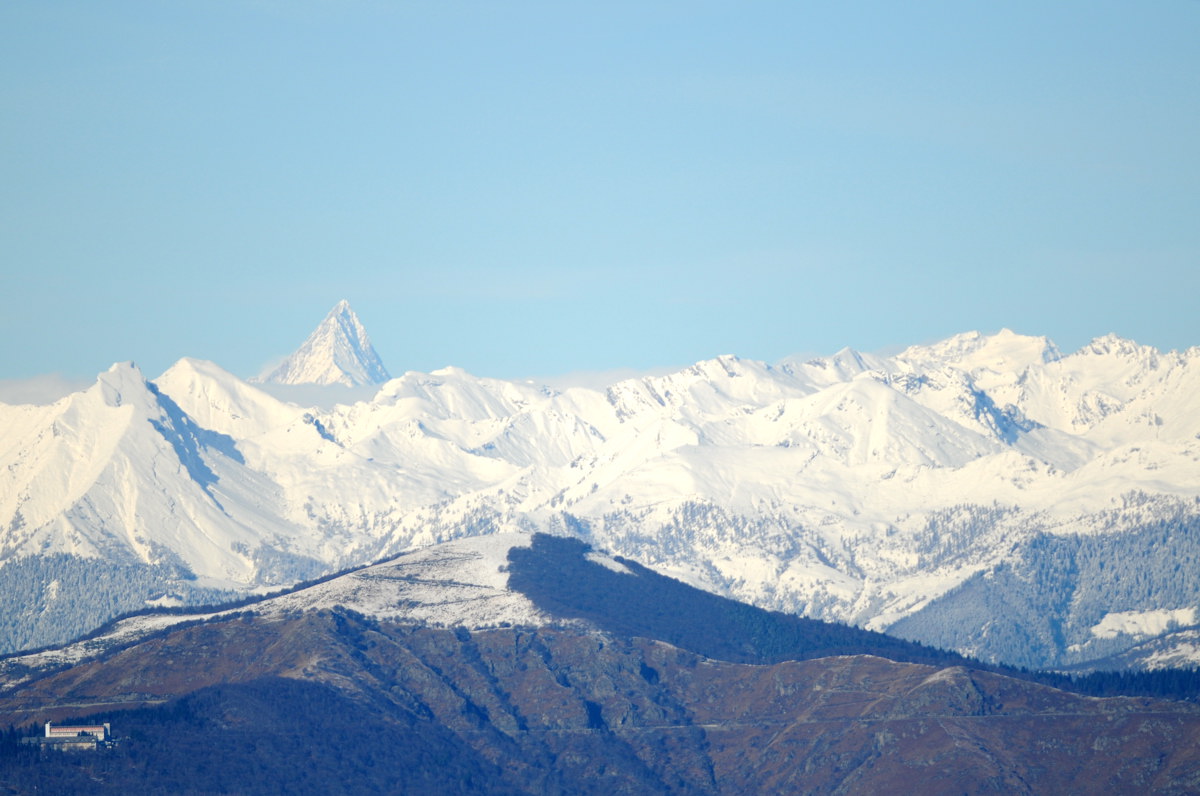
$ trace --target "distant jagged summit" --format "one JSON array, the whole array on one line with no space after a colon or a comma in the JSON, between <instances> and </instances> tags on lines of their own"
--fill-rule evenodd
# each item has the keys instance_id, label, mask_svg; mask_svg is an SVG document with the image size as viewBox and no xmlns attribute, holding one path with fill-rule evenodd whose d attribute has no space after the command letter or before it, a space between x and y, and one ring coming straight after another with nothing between
<instances>
[{"instance_id":1,"label":"distant jagged summit","mask_svg":"<svg viewBox=\"0 0 1200 796\"><path fill-rule=\"evenodd\" d=\"M342 300L332 309L321 323L298 349L275 368L259 376L255 381L290 385L307 384L357 386L382 383L392 378L372 345L364 327L346 300Z\"/></svg>"}]
</instances>

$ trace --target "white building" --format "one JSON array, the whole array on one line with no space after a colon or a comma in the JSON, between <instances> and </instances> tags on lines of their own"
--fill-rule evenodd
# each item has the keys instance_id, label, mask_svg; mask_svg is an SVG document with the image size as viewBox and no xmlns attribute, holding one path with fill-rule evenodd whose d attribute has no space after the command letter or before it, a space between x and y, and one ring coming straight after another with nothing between
<instances>
[{"instance_id":1,"label":"white building","mask_svg":"<svg viewBox=\"0 0 1200 796\"><path fill-rule=\"evenodd\" d=\"M111 734L111 727L108 722L101 725L71 725L53 726L52 722L45 722L45 738L75 738L83 736L91 736L96 741L102 742L108 740Z\"/></svg>"}]
</instances>

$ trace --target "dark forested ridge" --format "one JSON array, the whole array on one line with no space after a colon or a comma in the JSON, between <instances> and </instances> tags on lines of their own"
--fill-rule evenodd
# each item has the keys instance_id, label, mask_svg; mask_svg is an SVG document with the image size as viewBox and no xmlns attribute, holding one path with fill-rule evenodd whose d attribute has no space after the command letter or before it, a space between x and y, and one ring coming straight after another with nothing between
<instances>
[{"instance_id":1,"label":"dark forested ridge","mask_svg":"<svg viewBox=\"0 0 1200 796\"><path fill-rule=\"evenodd\" d=\"M1194 700L1200 697L1200 672L1194 669L1145 672L1099 672L1071 675L985 663L878 632L766 610L700 590L622 558L616 559L630 571L627 575L586 559L591 547L578 539L536 534L530 547L510 550L510 587L526 594L536 605L555 616L581 618L617 635L656 638L715 659L744 663L763 664L844 655L870 654L892 660L943 666L959 665L999 673L1095 696L1143 696Z\"/></svg>"},{"instance_id":2,"label":"dark forested ridge","mask_svg":"<svg viewBox=\"0 0 1200 796\"><path fill-rule=\"evenodd\" d=\"M1200 709L1187 704L1130 699L1094 700L987 672L889 661L868 655L755 665L721 662L648 638L624 638L583 628L500 628L476 631L384 623L341 609L270 619L248 615L190 626L0 693L0 724L21 727L0 737L0 792L242 794L568 794L921 793L1196 792L1200 789ZM119 742L114 750L73 754L44 752L16 743L20 734L36 734L45 719L109 721Z\"/></svg>"},{"instance_id":3,"label":"dark forested ridge","mask_svg":"<svg viewBox=\"0 0 1200 796\"><path fill-rule=\"evenodd\" d=\"M268 614L247 610L161 629L89 660L54 671L22 671L1 689L0 793L363 794L860 793L1200 792L1200 707L1183 701L1155 701L1129 694L1194 695L1195 672L1097 673L1081 678L988 666L890 636L755 608L693 588L628 561L600 563L579 540L540 535L508 554L509 585L564 622L549 627L443 628L408 622L384 622L345 608ZM113 749L71 755L19 744L45 721L110 721L119 742ZM1125 697L1087 699L1045 684Z\"/></svg>"},{"instance_id":4,"label":"dark forested ridge","mask_svg":"<svg viewBox=\"0 0 1200 796\"><path fill-rule=\"evenodd\" d=\"M44 752L19 740L40 731L40 727L9 728L0 738L0 790L16 793L174 793L179 794L226 793L246 796L411 793L519 793L504 783L499 770L446 728L404 711L384 712L351 699L327 685L266 676L247 683L211 686L173 701L168 706L94 715L87 722L108 721L115 727L116 747L92 753Z\"/></svg>"}]
</instances>

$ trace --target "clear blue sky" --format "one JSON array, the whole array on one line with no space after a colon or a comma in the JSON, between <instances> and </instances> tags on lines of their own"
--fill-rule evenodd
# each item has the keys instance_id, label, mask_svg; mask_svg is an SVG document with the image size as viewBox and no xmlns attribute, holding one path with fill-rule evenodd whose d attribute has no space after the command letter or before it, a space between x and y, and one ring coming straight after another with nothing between
<instances>
[{"instance_id":1,"label":"clear blue sky","mask_svg":"<svg viewBox=\"0 0 1200 796\"><path fill-rule=\"evenodd\" d=\"M399 0L218 0L202 2L7 1L0 5L0 380L53 372L87 378L115 361L133 359L152 377L183 355L210 359L245 377L296 347L337 300L350 299L392 373L456 365L482 375L523 379L582 370L680 365L724 353L771 361L798 351L870 350L927 341L970 329L1046 334L1070 351L1109 331L1166 349L1200 345L1200 2L595 2L403 2Z\"/></svg>"}]
</instances>

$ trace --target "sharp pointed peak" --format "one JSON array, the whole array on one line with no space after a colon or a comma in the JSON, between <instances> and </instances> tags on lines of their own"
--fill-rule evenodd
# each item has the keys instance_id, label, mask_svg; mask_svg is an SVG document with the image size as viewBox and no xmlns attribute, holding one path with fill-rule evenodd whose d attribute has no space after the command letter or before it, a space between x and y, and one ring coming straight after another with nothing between
<instances>
[{"instance_id":1,"label":"sharp pointed peak","mask_svg":"<svg viewBox=\"0 0 1200 796\"><path fill-rule=\"evenodd\" d=\"M382 383L391 379L390 375L371 343L364 326L346 299L339 300L300 347L276 367L261 375L256 381L286 384L338 384L353 386Z\"/></svg>"}]
</instances>

